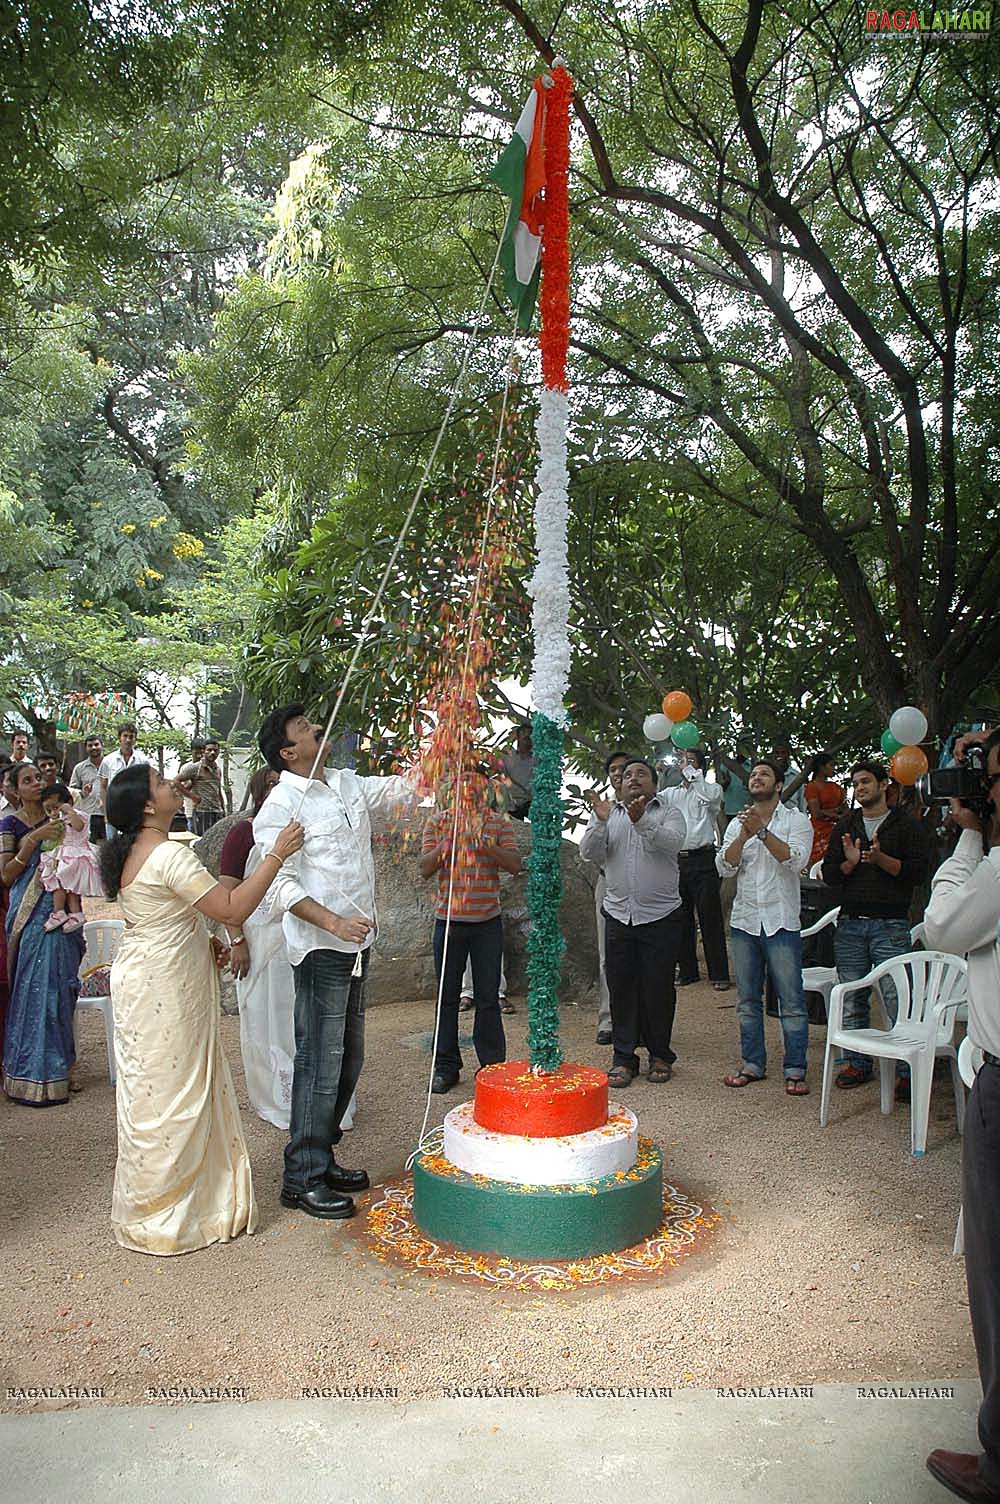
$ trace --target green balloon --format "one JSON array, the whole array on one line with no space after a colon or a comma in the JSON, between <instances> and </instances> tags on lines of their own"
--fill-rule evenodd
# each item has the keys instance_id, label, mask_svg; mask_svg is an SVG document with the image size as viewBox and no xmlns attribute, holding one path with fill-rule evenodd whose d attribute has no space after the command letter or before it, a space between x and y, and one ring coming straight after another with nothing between
<instances>
[{"instance_id":1,"label":"green balloon","mask_svg":"<svg viewBox=\"0 0 1000 1504\"><path fill-rule=\"evenodd\" d=\"M880 743L882 751L885 755L890 757L900 750L902 745L887 727L881 735Z\"/></svg>"},{"instance_id":2,"label":"green balloon","mask_svg":"<svg viewBox=\"0 0 1000 1504\"><path fill-rule=\"evenodd\" d=\"M701 733L696 724L689 720L676 725L671 732L671 738L675 746L684 749L691 749L699 744Z\"/></svg>"}]
</instances>

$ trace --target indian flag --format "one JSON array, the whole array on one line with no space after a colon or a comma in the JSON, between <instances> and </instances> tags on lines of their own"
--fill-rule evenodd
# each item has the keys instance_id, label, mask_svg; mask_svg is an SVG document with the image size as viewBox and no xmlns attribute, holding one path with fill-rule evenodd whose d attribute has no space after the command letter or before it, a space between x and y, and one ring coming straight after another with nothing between
<instances>
[{"instance_id":1,"label":"indian flag","mask_svg":"<svg viewBox=\"0 0 1000 1504\"><path fill-rule=\"evenodd\" d=\"M512 199L500 253L505 288L517 312L518 327L522 330L530 329L537 293L540 269L542 203L541 194L545 184L543 133L546 89L539 76L518 120L513 137L489 177Z\"/></svg>"}]
</instances>

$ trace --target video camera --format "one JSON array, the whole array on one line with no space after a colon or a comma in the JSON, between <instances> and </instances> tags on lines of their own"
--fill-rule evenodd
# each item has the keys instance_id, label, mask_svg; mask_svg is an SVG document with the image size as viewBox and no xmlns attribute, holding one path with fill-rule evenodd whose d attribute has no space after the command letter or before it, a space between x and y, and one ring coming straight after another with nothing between
<instances>
[{"instance_id":1,"label":"video camera","mask_svg":"<svg viewBox=\"0 0 1000 1504\"><path fill-rule=\"evenodd\" d=\"M973 742L966 749L964 761L947 768L931 770L917 779L916 789L925 801L944 804L954 797L984 820L990 814L989 783L986 770L987 760L986 747Z\"/></svg>"}]
</instances>

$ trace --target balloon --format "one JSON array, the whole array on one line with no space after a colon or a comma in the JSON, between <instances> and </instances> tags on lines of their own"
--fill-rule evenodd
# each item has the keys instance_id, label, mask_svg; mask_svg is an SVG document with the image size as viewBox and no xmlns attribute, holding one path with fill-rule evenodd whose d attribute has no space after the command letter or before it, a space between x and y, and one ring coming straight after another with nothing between
<instances>
[{"instance_id":1,"label":"balloon","mask_svg":"<svg viewBox=\"0 0 1000 1504\"><path fill-rule=\"evenodd\" d=\"M885 755L891 758L896 752L898 752L903 744L893 735L892 731L887 728L881 735L880 743L882 751Z\"/></svg>"},{"instance_id":2,"label":"balloon","mask_svg":"<svg viewBox=\"0 0 1000 1504\"><path fill-rule=\"evenodd\" d=\"M894 712L889 721L889 729L893 736L904 746L911 746L922 742L927 735L928 725L926 717L916 706L904 706Z\"/></svg>"},{"instance_id":3,"label":"balloon","mask_svg":"<svg viewBox=\"0 0 1000 1504\"><path fill-rule=\"evenodd\" d=\"M890 773L903 786L912 786L920 776L927 772L929 764L926 756L920 747L913 745L904 745L893 757L890 764Z\"/></svg>"},{"instance_id":4,"label":"balloon","mask_svg":"<svg viewBox=\"0 0 1000 1504\"><path fill-rule=\"evenodd\" d=\"M684 749L689 749L697 746L701 736L699 728L692 721L686 720L680 724L674 726L671 736L675 746Z\"/></svg>"},{"instance_id":5,"label":"balloon","mask_svg":"<svg viewBox=\"0 0 1000 1504\"><path fill-rule=\"evenodd\" d=\"M672 723L666 716L658 713L652 713L646 717L643 723L643 733L647 740L654 742L661 742L666 740L671 736Z\"/></svg>"},{"instance_id":6,"label":"balloon","mask_svg":"<svg viewBox=\"0 0 1000 1504\"><path fill-rule=\"evenodd\" d=\"M675 724L687 721L692 709L692 699L683 691L678 690L669 693L663 698L662 705L663 713Z\"/></svg>"}]
</instances>

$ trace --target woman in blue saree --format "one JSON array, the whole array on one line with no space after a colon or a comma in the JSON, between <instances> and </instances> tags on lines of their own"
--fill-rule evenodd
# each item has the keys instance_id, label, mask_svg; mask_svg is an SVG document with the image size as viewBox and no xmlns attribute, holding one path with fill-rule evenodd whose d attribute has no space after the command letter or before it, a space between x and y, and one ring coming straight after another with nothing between
<instances>
[{"instance_id":1,"label":"woman in blue saree","mask_svg":"<svg viewBox=\"0 0 1000 1504\"><path fill-rule=\"evenodd\" d=\"M6 931L8 954L9 999L3 1055L3 1090L9 1098L24 1105L47 1106L68 1101L70 1069L74 1062L73 1016L79 989L79 968L84 950L83 931L67 934L60 928L46 933L44 924L52 910L52 895L43 889L40 870L41 841L56 836L62 827L59 821L46 821L41 804L42 780L35 765L24 763L16 771L16 789L21 808L0 821L0 877L9 891Z\"/></svg>"}]
</instances>

